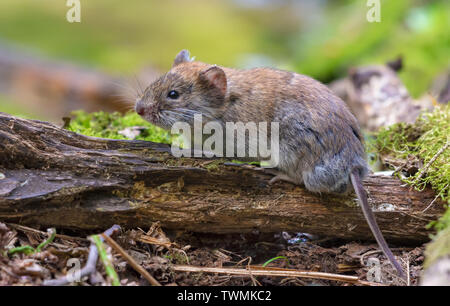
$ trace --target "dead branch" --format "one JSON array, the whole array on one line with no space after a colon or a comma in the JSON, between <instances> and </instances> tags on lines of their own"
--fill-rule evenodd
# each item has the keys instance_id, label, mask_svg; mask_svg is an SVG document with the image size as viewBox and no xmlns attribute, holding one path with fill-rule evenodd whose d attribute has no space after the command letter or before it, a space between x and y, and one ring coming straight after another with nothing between
<instances>
[{"instance_id":1,"label":"dead branch","mask_svg":"<svg viewBox=\"0 0 450 306\"><path fill-rule=\"evenodd\" d=\"M301 271L292 269L278 268L255 266L248 266L247 269L239 268L232 268L228 267L224 268L218 267L202 267L183 265L176 265L172 268L178 272L207 273L218 273L231 275L252 276L272 276L293 277L328 280L344 282L361 285L372 286L382 286L382 284L365 281L360 280L357 276L352 276L328 273L311 271Z\"/></svg>"},{"instance_id":2,"label":"dead branch","mask_svg":"<svg viewBox=\"0 0 450 306\"><path fill-rule=\"evenodd\" d=\"M163 228L210 233L243 233L258 230L262 232L299 231L331 237L339 237L349 239L372 239L372 235L356 202L355 196L320 195L311 193L301 187L286 183L268 184L270 176L253 167L227 166L224 161L198 158L175 158L171 155L169 146L150 142L101 139L83 136L64 130L45 122L21 119L0 112L0 174L0 220L34 226L91 230L105 228L115 224L127 227L149 227L154 221L160 221ZM431 190L418 192L402 185L401 181L392 177L371 175L364 182L380 226L389 241L414 242L428 241L428 233L424 226L443 212L442 202L438 201L424 213L424 209L436 197Z\"/></svg>"}]
</instances>

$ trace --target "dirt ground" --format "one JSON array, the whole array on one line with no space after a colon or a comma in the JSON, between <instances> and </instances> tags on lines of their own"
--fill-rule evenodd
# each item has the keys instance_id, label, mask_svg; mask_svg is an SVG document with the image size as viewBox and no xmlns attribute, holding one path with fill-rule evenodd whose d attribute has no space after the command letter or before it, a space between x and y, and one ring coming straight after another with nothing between
<instances>
[{"instance_id":1,"label":"dirt ground","mask_svg":"<svg viewBox=\"0 0 450 306\"><path fill-rule=\"evenodd\" d=\"M362 280L367 280L374 284L379 281L386 285L406 285L407 283L396 276L393 269L378 249L375 244L326 239L305 234L284 233L268 234L216 235L180 232L166 232L156 222L147 232L141 229L123 230L112 237L133 259L153 276L161 285L184 285L207 286L216 285L231 286L266 285L279 286L295 286L324 285L347 286L351 284L345 282L293 277L253 276L244 276L198 272L183 272L175 271L176 265L186 265L206 267L222 267L245 268L249 265L262 265L269 261L267 267L274 267L357 276ZM89 252L90 240L85 238L89 235L101 233L84 233L57 230L57 237L39 252L32 253L27 255L22 252L8 253L11 249L26 245L36 247L48 238L47 232L18 225L0 223L0 285L42 285L43 281L63 276L73 267L73 258L77 259L81 267L85 265ZM410 276L409 285L417 285L424 259L422 246L399 248L393 246L394 255L401 257L405 270L409 271ZM112 262L122 285L149 285L147 281L126 262L122 255L106 245L106 250L111 256ZM95 272L70 285L110 285L112 280L107 275L102 261L98 259Z\"/></svg>"}]
</instances>

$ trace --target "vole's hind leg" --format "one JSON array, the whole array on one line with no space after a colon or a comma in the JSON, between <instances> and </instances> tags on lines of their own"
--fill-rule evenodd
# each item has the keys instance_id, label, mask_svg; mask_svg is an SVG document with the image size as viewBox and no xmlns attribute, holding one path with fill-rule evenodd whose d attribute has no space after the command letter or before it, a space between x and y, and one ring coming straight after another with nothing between
<instances>
[{"instance_id":1,"label":"vole's hind leg","mask_svg":"<svg viewBox=\"0 0 450 306\"><path fill-rule=\"evenodd\" d=\"M294 184L299 184L295 180L291 178L284 173L278 170L271 168L265 168L263 173L267 173L275 176L269 181L270 186L271 185L279 181L285 181Z\"/></svg>"},{"instance_id":2,"label":"vole's hind leg","mask_svg":"<svg viewBox=\"0 0 450 306\"><path fill-rule=\"evenodd\" d=\"M286 175L284 174L279 174L281 175L274 176L269 182L270 186L271 185L279 181L283 181L291 183L295 185L297 185L297 182Z\"/></svg>"}]
</instances>

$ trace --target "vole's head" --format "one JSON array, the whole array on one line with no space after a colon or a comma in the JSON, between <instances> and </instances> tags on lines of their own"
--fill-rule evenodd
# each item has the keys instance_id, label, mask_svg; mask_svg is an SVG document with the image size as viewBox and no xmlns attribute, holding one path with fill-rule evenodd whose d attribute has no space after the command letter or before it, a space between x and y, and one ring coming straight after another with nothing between
<instances>
[{"instance_id":1,"label":"vole's head","mask_svg":"<svg viewBox=\"0 0 450 306\"><path fill-rule=\"evenodd\" d=\"M136 112L149 122L166 129L170 129L173 124L178 121L185 122L192 124L193 120L195 114L202 114L204 121L214 120L219 118L225 101L225 97L227 89L227 80L224 71L219 67L199 62L195 62L191 59L187 50L183 50L176 57L171 70L162 76L146 88L142 96L137 99L136 106Z\"/></svg>"}]
</instances>

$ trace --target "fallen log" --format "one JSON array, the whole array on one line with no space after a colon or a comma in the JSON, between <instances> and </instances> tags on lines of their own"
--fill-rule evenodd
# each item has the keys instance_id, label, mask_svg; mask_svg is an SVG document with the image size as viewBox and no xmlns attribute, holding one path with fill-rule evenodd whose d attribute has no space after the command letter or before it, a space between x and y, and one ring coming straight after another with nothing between
<instances>
[{"instance_id":1,"label":"fallen log","mask_svg":"<svg viewBox=\"0 0 450 306\"><path fill-rule=\"evenodd\" d=\"M257 230L262 232L299 231L331 237L339 237L347 239L372 239L372 235L357 204L355 196L321 195L310 193L302 187L286 183L278 183L272 186L268 185L269 176L256 167L230 165L222 159L176 158L170 155L170 146L151 142L99 139L76 134L45 122L17 118L0 112L0 221L36 226L91 230L109 227L115 223L125 227L147 227L157 220L167 229L179 229L196 232L219 233L242 233ZM371 175L364 182L379 224L386 238L391 242L412 243L427 241L429 233L424 227L443 212L442 203L436 203L426 211L422 212L435 197L431 190L418 192L402 185L401 181L393 177Z\"/></svg>"}]
</instances>

